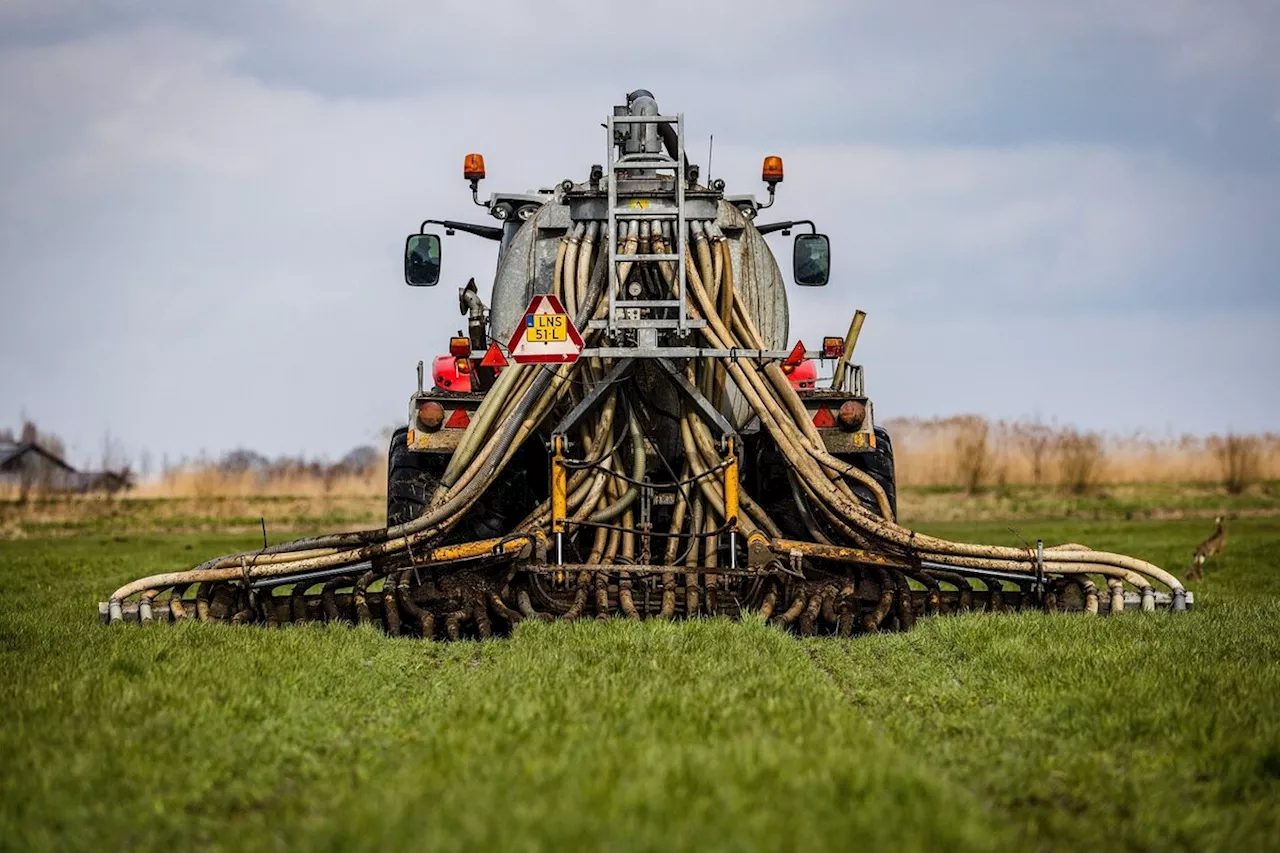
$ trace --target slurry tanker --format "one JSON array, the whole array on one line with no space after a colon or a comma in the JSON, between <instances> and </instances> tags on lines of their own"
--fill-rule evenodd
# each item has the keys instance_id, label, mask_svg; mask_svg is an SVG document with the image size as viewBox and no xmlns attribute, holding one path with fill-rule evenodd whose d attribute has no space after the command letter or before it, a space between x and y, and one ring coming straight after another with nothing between
<instances>
[{"instance_id":1,"label":"slurry tanker","mask_svg":"<svg viewBox=\"0 0 1280 853\"><path fill-rule=\"evenodd\" d=\"M421 362L405 425L394 434L389 451L386 528L313 537L218 557L193 569L143 578L118 589L99 609L105 621L219 621L270 626L317 621L377 624L388 633L446 640L506 634L523 620L737 618L753 612L790 632L844 636L910 628L920 616L965 612L1187 610L1193 600L1175 576L1143 560L1073 544L1008 547L957 542L915 532L897 522L893 444L874 416L862 368L851 360L864 315L855 312L846 335L827 337L815 350L790 340L787 284L765 235L793 232L791 278L800 289L827 284L831 242L808 220L758 223L784 177L781 158L765 157L762 172L768 199L727 194L723 179L706 179L687 158L683 116L663 114L652 94L638 89L605 117L606 161L545 190L478 197L484 158L468 154L463 175L489 224L428 219L405 243L405 280L410 286L436 286L441 276L441 234L463 233L496 243L497 267L486 302L473 279L458 294L467 327L433 363L428 384ZM830 379L817 380L817 364L831 368Z\"/></svg>"}]
</instances>

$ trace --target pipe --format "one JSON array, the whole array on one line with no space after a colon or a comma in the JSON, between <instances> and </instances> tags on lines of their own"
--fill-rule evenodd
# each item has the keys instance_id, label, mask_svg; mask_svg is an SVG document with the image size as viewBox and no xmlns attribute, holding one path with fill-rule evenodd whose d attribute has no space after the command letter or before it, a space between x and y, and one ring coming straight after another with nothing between
<instances>
[{"instance_id":1,"label":"pipe","mask_svg":"<svg viewBox=\"0 0 1280 853\"><path fill-rule=\"evenodd\" d=\"M866 315L863 310L856 310L846 336L841 355L835 367L831 388L840 391L844 386L845 374L849 361L856 346Z\"/></svg>"},{"instance_id":2,"label":"pipe","mask_svg":"<svg viewBox=\"0 0 1280 853\"><path fill-rule=\"evenodd\" d=\"M958 596L958 604L957 611L962 613L969 612L972 607L972 585L959 573L938 569L924 569L924 573L936 579L950 584L957 588Z\"/></svg>"},{"instance_id":3,"label":"pipe","mask_svg":"<svg viewBox=\"0 0 1280 853\"><path fill-rule=\"evenodd\" d=\"M639 493L639 488L636 484L644 481L646 469L645 441L642 429L633 407L628 408L627 425L631 441L632 457L631 482L616 501L590 515L587 520L592 523L606 523L621 516L634 502Z\"/></svg>"},{"instance_id":4,"label":"pipe","mask_svg":"<svg viewBox=\"0 0 1280 853\"><path fill-rule=\"evenodd\" d=\"M511 368L500 375L463 438L428 512L416 520L386 529L313 537L211 560L191 571L145 577L118 590L107 604L111 622L122 619L123 599L141 592L140 619L154 619L153 603L162 588L197 583L196 610L199 619L223 618L229 605L235 621L253 618L250 607L225 603L226 582L296 576L303 572L349 571L356 562L401 553L419 543L429 547L461 519L571 387L575 376L598 382L603 362L591 359L553 370ZM1037 563L1024 549L954 542L920 534L894 522L882 488L872 477L830 455L797 396L775 362L760 370L747 358L701 363L692 378L719 402L721 367L733 380L795 474L791 487L802 510L816 506L830 523L831 538L806 514L806 528L822 547L838 549L851 540L866 554L899 553L937 565L917 577L929 587L929 611L938 612L937 580L961 579L961 603L968 586L960 574L988 572L1029 579ZM763 348L763 340L735 286L731 252L714 222L691 222L687 301L690 315L708 321L698 334L707 345L718 348ZM696 477L698 488L679 498L666 544L667 564L698 568L699 538L726 514L724 487L712 474L720 462L708 425L688 410L680 417L680 435L686 458L685 480ZM1185 609L1186 593L1177 577L1144 560L1074 545L1048 549L1043 568L1057 578L1078 577L1089 605L1090 575L1107 578L1114 611L1122 610L1124 582L1141 590L1143 610L1154 609L1153 581L1170 588L1174 611ZM599 223L576 223L559 248L554 288L575 304L574 318L579 327L608 309L603 294L608 267L592 244ZM605 458L602 471L574 479L575 516L602 523L621 517L627 532L610 531L602 538L596 559L611 562L620 550L626 561L634 558L633 505L639 490L634 482L622 489L612 473L615 461ZM632 220L618 236L624 252L661 251L668 245L669 223L642 228ZM905 576L894 568L894 582L881 582L881 600L897 601L898 623L909 624L915 617ZM645 437L635 407L628 407L627 431L632 454L631 480L644 481ZM479 558L514 559L529 539L514 548L501 546L496 554L462 553L475 543L429 552L441 562ZM601 449L611 444L614 397L582 437L590 453L598 435ZM762 527L777 541L776 525L743 493L739 518L743 528ZM398 581L383 593L384 619L394 633L403 601ZM366 591L373 572L365 572L351 597L361 621L372 621ZM852 630L852 615L822 597L818 603L821 617ZM305 581L299 576L289 604L293 622L306 619ZM327 619L337 618L336 582L329 581L320 595ZM879 516L867 510L852 491L851 483L865 485L876 497ZM688 572L686 609L698 613L698 572ZM666 573L661 615L674 613L674 573ZM685 560L676 559L686 515L692 515L690 547ZM282 615L269 593L259 601L268 624L280 621ZM861 324L859 311L846 338L845 362L854 347ZM991 600L997 606L1004 596L999 580L990 580ZM662 280L672 286L673 264L657 264ZM177 589L169 609L176 620L183 609ZM706 541L707 567L714 568L715 544ZM709 577L707 607L714 610L715 583ZM470 617L484 633L475 613L460 611L459 621ZM889 612L868 616L878 626ZM624 281L633 261L618 270ZM526 523L539 523L537 510Z\"/></svg>"},{"instance_id":5,"label":"pipe","mask_svg":"<svg viewBox=\"0 0 1280 853\"><path fill-rule=\"evenodd\" d=\"M878 585L880 589L880 596L876 606L873 610L864 620L864 630L869 633L877 633L881 625L887 617L894 601L894 585L890 583L889 575L881 566L873 566L872 570L876 575Z\"/></svg>"},{"instance_id":6,"label":"pipe","mask_svg":"<svg viewBox=\"0 0 1280 853\"><path fill-rule=\"evenodd\" d=\"M326 582L322 589L322 606L327 622L332 623L338 622L342 618L336 603L336 589L345 583L346 579L339 576Z\"/></svg>"},{"instance_id":7,"label":"pipe","mask_svg":"<svg viewBox=\"0 0 1280 853\"><path fill-rule=\"evenodd\" d=\"M367 588L378 575L374 570L368 570L358 579L353 589L353 598L357 615L358 624L370 624L373 620L372 614L367 602Z\"/></svg>"},{"instance_id":8,"label":"pipe","mask_svg":"<svg viewBox=\"0 0 1280 853\"><path fill-rule=\"evenodd\" d=\"M169 604L172 617L175 623L185 620L187 616L182 597L189 585L183 584L174 587L171 596Z\"/></svg>"},{"instance_id":9,"label":"pipe","mask_svg":"<svg viewBox=\"0 0 1280 853\"><path fill-rule=\"evenodd\" d=\"M759 614L762 619L767 622L773 613L777 599L777 593L776 588L771 587L766 593L763 599L759 610Z\"/></svg>"},{"instance_id":10,"label":"pipe","mask_svg":"<svg viewBox=\"0 0 1280 853\"><path fill-rule=\"evenodd\" d=\"M554 284L561 291L564 301L564 305L570 316L574 316L577 312L577 294L576 285L577 277L576 273L579 260L579 251L586 226L581 222L576 222L568 234L563 264L563 282L558 277Z\"/></svg>"},{"instance_id":11,"label":"pipe","mask_svg":"<svg viewBox=\"0 0 1280 853\"><path fill-rule=\"evenodd\" d=\"M395 578L395 591L400 606L416 624L418 630L423 639L432 640L434 631L434 617L431 613L417 605L412 598L409 580L412 573L410 570L403 570Z\"/></svg>"},{"instance_id":12,"label":"pipe","mask_svg":"<svg viewBox=\"0 0 1280 853\"><path fill-rule=\"evenodd\" d=\"M548 621L552 618L547 614L539 612L534 608L527 592L521 589L517 594L517 605L520 612L525 618L544 621Z\"/></svg>"},{"instance_id":13,"label":"pipe","mask_svg":"<svg viewBox=\"0 0 1280 853\"><path fill-rule=\"evenodd\" d=\"M653 154L659 153L658 140L658 125L654 123L631 124L631 135L633 140L639 137L638 142L639 152ZM629 94L627 98L630 114L636 116L660 116L656 100L651 93L643 89L638 89Z\"/></svg>"},{"instance_id":14,"label":"pipe","mask_svg":"<svg viewBox=\"0 0 1280 853\"><path fill-rule=\"evenodd\" d=\"M802 594L798 594L787 611L775 617L775 623L781 626L789 625L799 617L805 606L806 600Z\"/></svg>"},{"instance_id":15,"label":"pipe","mask_svg":"<svg viewBox=\"0 0 1280 853\"><path fill-rule=\"evenodd\" d=\"M401 632L401 620L398 603L396 577L390 575L385 577L383 589L383 620L386 633L390 636L395 637L399 636Z\"/></svg>"}]
</instances>

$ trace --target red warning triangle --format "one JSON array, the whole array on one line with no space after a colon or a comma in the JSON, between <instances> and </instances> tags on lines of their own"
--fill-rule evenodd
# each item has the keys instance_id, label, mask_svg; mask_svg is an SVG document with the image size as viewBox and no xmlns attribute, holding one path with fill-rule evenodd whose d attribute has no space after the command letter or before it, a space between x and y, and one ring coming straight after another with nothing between
<instances>
[{"instance_id":1,"label":"red warning triangle","mask_svg":"<svg viewBox=\"0 0 1280 853\"><path fill-rule=\"evenodd\" d=\"M821 405L814 416L813 421L814 425L819 428L836 427L836 420L831 411L826 405Z\"/></svg>"},{"instance_id":2,"label":"red warning triangle","mask_svg":"<svg viewBox=\"0 0 1280 853\"><path fill-rule=\"evenodd\" d=\"M444 424L445 428L456 429L467 428L470 424L470 419L467 412L464 408L456 408Z\"/></svg>"},{"instance_id":3,"label":"red warning triangle","mask_svg":"<svg viewBox=\"0 0 1280 853\"><path fill-rule=\"evenodd\" d=\"M480 363L480 367L493 368L508 367L508 361L503 355L497 343L495 342L490 345Z\"/></svg>"},{"instance_id":4,"label":"red warning triangle","mask_svg":"<svg viewBox=\"0 0 1280 853\"><path fill-rule=\"evenodd\" d=\"M782 364L794 367L798 365L805 360L805 347L802 341L798 341Z\"/></svg>"},{"instance_id":5,"label":"red warning triangle","mask_svg":"<svg viewBox=\"0 0 1280 853\"><path fill-rule=\"evenodd\" d=\"M534 296L522 318L516 326L508 346L508 353L511 360L517 363L563 363L576 361L583 347L583 340L556 296L549 294L539 294Z\"/></svg>"}]
</instances>

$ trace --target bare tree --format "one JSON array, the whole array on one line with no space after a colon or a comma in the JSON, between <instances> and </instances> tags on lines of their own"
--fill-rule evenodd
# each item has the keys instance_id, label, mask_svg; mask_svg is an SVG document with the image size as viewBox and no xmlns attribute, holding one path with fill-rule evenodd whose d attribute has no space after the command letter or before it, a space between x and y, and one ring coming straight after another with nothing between
<instances>
[{"instance_id":1,"label":"bare tree","mask_svg":"<svg viewBox=\"0 0 1280 853\"><path fill-rule=\"evenodd\" d=\"M134 478L130 456L122 441L115 437L108 431L104 436L102 448L102 474L100 485L109 496L113 496L119 492L132 487Z\"/></svg>"},{"instance_id":2,"label":"bare tree","mask_svg":"<svg viewBox=\"0 0 1280 853\"><path fill-rule=\"evenodd\" d=\"M111 471L125 468L130 466L130 458L127 450L122 441L108 432L104 434L102 445L101 467L105 471Z\"/></svg>"},{"instance_id":3,"label":"bare tree","mask_svg":"<svg viewBox=\"0 0 1280 853\"><path fill-rule=\"evenodd\" d=\"M1084 494L1094 486L1100 477L1105 458L1105 451L1102 439L1098 434L1078 431L1074 429L1067 429L1062 431L1058 438L1057 447L1062 476L1062 481L1069 491L1075 494Z\"/></svg>"},{"instance_id":4,"label":"bare tree","mask_svg":"<svg viewBox=\"0 0 1280 853\"><path fill-rule=\"evenodd\" d=\"M1031 465L1033 484L1038 485L1043 483L1047 464L1050 460L1055 443L1054 431L1048 426L1037 421L1032 423L1023 423L1015 424L1012 431L1014 443L1027 457Z\"/></svg>"},{"instance_id":5,"label":"bare tree","mask_svg":"<svg viewBox=\"0 0 1280 853\"><path fill-rule=\"evenodd\" d=\"M953 441L954 460L961 484L970 493L976 492L990 474L993 461L989 440L990 428L985 418L975 415L956 417L956 429Z\"/></svg>"},{"instance_id":6,"label":"bare tree","mask_svg":"<svg viewBox=\"0 0 1280 853\"><path fill-rule=\"evenodd\" d=\"M1209 440L1209 445L1218 461L1223 483L1229 494L1240 494L1252 483L1259 479L1260 462L1259 441L1256 437L1228 434L1225 438L1213 437Z\"/></svg>"}]
</instances>

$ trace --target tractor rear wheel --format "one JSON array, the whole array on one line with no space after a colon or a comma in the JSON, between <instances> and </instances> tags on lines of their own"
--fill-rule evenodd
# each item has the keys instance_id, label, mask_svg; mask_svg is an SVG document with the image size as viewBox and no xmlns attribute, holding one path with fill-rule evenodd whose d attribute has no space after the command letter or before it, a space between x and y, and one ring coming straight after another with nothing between
<instances>
[{"instance_id":1,"label":"tractor rear wheel","mask_svg":"<svg viewBox=\"0 0 1280 853\"><path fill-rule=\"evenodd\" d=\"M892 445L889 433L883 428L878 426L874 429L876 440L875 450L859 453L837 454L837 458L869 474L881 487L885 492L896 521L898 511L896 500L896 478ZM850 484L854 493L868 510L875 514L880 515L878 503L869 488L855 482Z\"/></svg>"},{"instance_id":2,"label":"tractor rear wheel","mask_svg":"<svg viewBox=\"0 0 1280 853\"><path fill-rule=\"evenodd\" d=\"M407 443L408 427L402 427L393 433L388 454L387 523L389 527L408 522L422 515L447 467L449 458L446 454L409 451Z\"/></svg>"},{"instance_id":3,"label":"tractor rear wheel","mask_svg":"<svg viewBox=\"0 0 1280 853\"><path fill-rule=\"evenodd\" d=\"M473 505L460 522L441 538L443 543L500 537L508 532L513 525L534 508L542 497L533 493L529 487L529 472L546 470L545 453L536 441L523 446L499 474L495 482ZM393 433L388 454L387 523L391 526L414 520L422 515L443 478L451 457L446 453L408 450L406 426Z\"/></svg>"}]
</instances>

